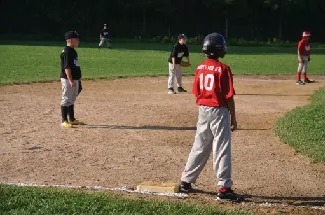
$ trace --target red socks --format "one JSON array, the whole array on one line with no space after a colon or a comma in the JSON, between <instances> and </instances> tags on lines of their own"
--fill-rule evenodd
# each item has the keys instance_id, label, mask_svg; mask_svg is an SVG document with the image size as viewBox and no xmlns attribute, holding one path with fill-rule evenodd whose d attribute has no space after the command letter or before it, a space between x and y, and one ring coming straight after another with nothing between
<instances>
[{"instance_id":1,"label":"red socks","mask_svg":"<svg viewBox=\"0 0 325 215\"><path fill-rule=\"evenodd\" d=\"M304 80L307 80L307 74L305 73L303 73L303 76Z\"/></svg>"},{"instance_id":2,"label":"red socks","mask_svg":"<svg viewBox=\"0 0 325 215\"><path fill-rule=\"evenodd\" d=\"M297 72L297 81L300 81L301 79L301 73L299 72ZM305 73L304 72L304 74L305 74Z\"/></svg>"}]
</instances>

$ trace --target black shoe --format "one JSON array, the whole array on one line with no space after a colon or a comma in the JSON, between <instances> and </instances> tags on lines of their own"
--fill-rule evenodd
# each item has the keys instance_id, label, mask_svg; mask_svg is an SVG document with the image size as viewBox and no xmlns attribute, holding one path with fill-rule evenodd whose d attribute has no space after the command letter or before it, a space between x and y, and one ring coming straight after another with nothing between
<instances>
[{"instance_id":1,"label":"black shoe","mask_svg":"<svg viewBox=\"0 0 325 215\"><path fill-rule=\"evenodd\" d=\"M193 189L191 183L184 182L182 181L179 187L179 191L183 193L187 193L192 191Z\"/></svg>"},{"instance_id":2,"label":"black shoe","mask_svg":"<svg viewBox=\"0 0 325 215\"><path fill-rule=\"evenodd\" d=\"M178 87L177 91L178 89L178 92L188 92L186 90L181 87Z\"/></svg>"},{"instance_id":3,"label":"black shoe","mask_svg":"<svg viewBox=\"0 0 325 215\"><path fill-rule=\"evenodd\" d=\"M312 80L311 80L307 78L307 79L304 80L304 83L314 83L316 81Z\"/></svg>"},{"instance_id":4,"label":"black shoe","mask_svg":"<svg viewBox=\"0 0 325 215\"><path fill-rule=\"evenodd\" d=\"M176 94L176 93L173 88L169 88L168 90L168 94Z\"/></svg>"},{"instance_id":5,"label":"black shoe","mask_svg":"<svg viewBox=\"0 0 325 215\"><path fill-rule=\"evenodd\" d=\"M241 196L235 193L234 192L234 191L229 188L224 192L219 191L219 193L217 195L217 200L222 201L227 201L240 202L244 201L244 198Z\"/></svg>"}]
</instances>

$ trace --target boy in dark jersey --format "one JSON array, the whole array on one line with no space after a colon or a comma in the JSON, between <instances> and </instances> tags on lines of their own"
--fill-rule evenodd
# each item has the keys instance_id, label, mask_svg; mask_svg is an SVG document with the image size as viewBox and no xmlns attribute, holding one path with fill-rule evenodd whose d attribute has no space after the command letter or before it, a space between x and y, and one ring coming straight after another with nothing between
<instances>
[{"instance_id":1,"label":"boy in dark jersey","mask_svg":"<svg viewBox=\"0 0 325 215\"><path fill-rule=\"evenodd\" d=\"M78 57L77 53L75 49L79 44L79 34L75 31L66 32L65 37L67 44L62 52L60 56L61 60L61 75L60 75L62 87L61 112L62 117L62 121L61 125L66 128L70 128L74 125L84 125L84 122L76 119L74 115L74 105L77 96L79 92L79 88L81 87L81 82L80 80L82 76L79 62L78 61Z\"/></svg>"},{"instance_id":2,"label":"boy in dark jersey","mask_svg":"<svg viewBox=\"0 0 325 215\"><path fill-rule=\"evenodd\" d=\"M105 43L110 50L111 48L111 42L109 38L109 31L107 25L108 24L104 24L104 26L100 33L100 42L98 46L98 49L100 49L102 45L103 46Z\"/></svg>"},{"instance_id":3,"label":"boy in dark jersey","mask_svg":"<svg viewBox=\"0 0 325 215\"><path fill-rule=\"evenodd\" d=\"M187 38L184 34L180 34L178 37L178 41L179 42L174 45L169 58L168 60L169 64L169 69L168 90L168 94L175 94L174 87L174 80L176 75L177 84L178 88L177 87L178 92L188 92L183 88L182 83L182 69L181 64L180 66L183 57L186 57L189 63L190 63L188 46L187 48L186 44Z\"/></svg>"}]
</instances>

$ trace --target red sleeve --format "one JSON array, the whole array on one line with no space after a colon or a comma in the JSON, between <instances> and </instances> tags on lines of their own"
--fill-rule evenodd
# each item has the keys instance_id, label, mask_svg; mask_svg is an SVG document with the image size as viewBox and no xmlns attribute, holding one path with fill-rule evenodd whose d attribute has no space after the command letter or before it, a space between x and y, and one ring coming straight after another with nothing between
<instances>
[{"instance_id":1,"label":"red sleeve","mask_svg":"<svg viewBox=\"0 0 325 215\"><path fill-rule=\"evenodd\" d=\"M200 94L200 81L198 73L199 73L197 69L195 76L192 89L192 92L197 98Z\"/></svg>"},{"instance_id":2,"label":"red sleeve","mask_svg":"<svg viewBox=\"0 0 325 215\"><path fill-rule=\"evenodd\" d=\"M222 92L225 98L228 99L235 95L235 91L233 85L233 76L230 68L228 67L226 67L222 73L221 78L221 82Z\"/></svg>"}]
</instances>

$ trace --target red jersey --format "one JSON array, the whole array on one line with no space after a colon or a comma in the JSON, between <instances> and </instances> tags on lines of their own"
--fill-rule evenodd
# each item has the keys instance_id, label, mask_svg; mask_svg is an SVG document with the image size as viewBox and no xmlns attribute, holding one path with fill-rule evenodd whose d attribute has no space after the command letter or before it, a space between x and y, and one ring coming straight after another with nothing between
<instances>
[{"instance_id":1,"label":"red jersey","mask_svg":"<svg viewBox=\"0 0 325 215\"><path fill-rule=\"evenodd\" d=\"M193 94L197 97L196 103L199 105L217 107L227 106L227 99L228 99L235 95L235 91L233 85L233 76L229 67L222 63L217 60L211 59L207 59L200 65L197 68L192 90Z\"/></svg>"},{"instance_id":2,"label":"red jersey","mask_svg":"<svg viewBox=\"0 0 325 215\"><path fill-rule=\"evenodd\" d=\"M300 55L305 56L310 56L310 44L308 40L305 40L303 39L299 41L298 46L298 50Z\"/></svg>"}]
</instances>

